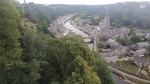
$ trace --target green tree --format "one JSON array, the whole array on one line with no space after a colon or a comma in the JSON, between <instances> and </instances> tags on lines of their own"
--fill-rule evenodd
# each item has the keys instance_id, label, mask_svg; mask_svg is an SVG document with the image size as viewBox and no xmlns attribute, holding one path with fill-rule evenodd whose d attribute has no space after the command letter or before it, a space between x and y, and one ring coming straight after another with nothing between
<instances>
[{"instance_id":1,"label":"green tree","mask_svg":"<svg viewBox=\"0 0 150 84\"><path fill-rule=\"evenodd\" d=\"M111 48L111 46L112 45L108 44L104 47L107 49Z\"/></svg>"},{"instance_id":2,"label":"green tree","mask_svg":"<svg viewBox=\"0 0 150 84\"><path fill-rule=\"evenodd\" d=\"M117 42L121 43L121 45L125 46L129 46L131 44L130 41L124 38L121 38L117 39Z\"/></svg>"},{"instance_id":3,"label":"green tree","mask_svg":"<svg viewBox=\"0 0 150 84\"><path fill-rule=\"evenodd\" d=\"M18 26L17 22L19 19L19 15L20 17L19 13L13 4L10 3L16 3L12 0L1 0L0 3L0 15L1 13L0 20L0 48L1 51L0 56L0 64L3 64L6 68L10 69L11 67L15 65L15 66L20 64L21 60L20 62L21 51L20 44L18 40L20 36L17 26Z\"/></svg>"},{"instance_id":4,"label":"green tree","mask_svg":"<svg viewBox=\"0 0 150 84\"><path fill-rule=\"evenodd\" d=\"M101 79L101 83L104 84L114 84L114 82L111 77L110 75L110 71L108 67L107 68L108 65L103 59L99 58L98 54L95 53L96 57L95 59L96 61L94 68L97 73L97 76Z\"/></svg>"},{"instance_id":5,"label":"green tree","mask_svg":"<svg viewBox=\"0 0 150 84\"><path fill-rule=\"evenodd\" d=\"M40 76L38 72L39 68L39 63L37 59L37 55L38 57L36 50L35 45L34 47L36 40L37 36L33 30L29 28L25 28L27 29L23 31L22 41L22 45L23 49L22 59L25 64L25 66L22 71L23 80L23 84L27 84L25 83L32 84L37 84L36 82L39 77Z\"/></svg>"},{"instance_id":6,"label":"green tree","mask_svg":"<svg viewBox=\"0 0 150 84\"><path fill-rule=\"evenodd\" d=\"M24 61L25 66L22 70L23 84L38 84L37 80L40 78L40 74L39 71L40 73L41 64L45 61L43 60L45 56L45 49L47 45L46 42L47 44L47 36L45 36L45 35L41 33L37 33L34 29L30 28L26 28L21 32L23 32L22 37L22 45L23 51L22 58L21 56L23 63Z\"/></svg>"},{"instance_id":7,"label":"green tree","mask_svg":"<svg viewBox=\"0 0 150 84\"><path fill-rule=\"evenodd\" d=\"M136 36L132 36L130 40L133 44L138 43L136 42L141 42L142 41L140 37L135 35Z\"/></svg>"},{"instance_id":8,"label":"green tree","mask_svg":"<svg viewBox=\"0 0 150 84\"><path fill-rule=\"evenodd\" d=\"M101 84L100 78L98 77L96 73L92 71L92 67L88 66L87 62L80 56L76 56L76 58L72 62L68 64L70 66L68 68L72 70L71 81L69 78L66 82L66 84Z\"/></svg>"},{"instance_id":9,"label":"green tree","mask_svg":"<svg viewBox=\"0 0 150 84\"><path fill-rule=\"evenodd\" d=\"M41 78L39 79L39 83L42 84L50 84L54 82L65 83L69 84L80 83L86 84L90 83L99 84L101 80L100 81L101 77L104 83L105 84L113 84L112 80L111 82L110 72L107 67L107 63L106 65L105 62L101 64L101 59L100 62L94 60L99 58L95 58L95 54L91 51L82 39L83 38L77 37L79 36L71 37L65 36L67 37L59 38L60 39L50 38L48 41L48 45L46 49L46 53L45 62L41 64L41 69L40 74L41 72ZM92 66L102 67L100 68L96 68ZM105 81L106 79L107 81L107 82ZM48 72L53 72L51 73ZM103 67L105 68L102 68ZM101 72L98 72L99 71ZM101 75L102 74L104 75Z\"/></svg>"},{"instance_id":10,"label":"green tree","mask_svg":"<svg viewBox=\"0 0 150 84\"><path fill-rule=\"evenodd\" d=\"M13 0L0 0L0 83L3 84L19 84L20 82L21 73L20 75L20 69L22 65L22 62L20 58L21 57L22 49L20 47L20 43L18 39L20 38L20 34L18 28L18 22L20 18L20 16L19 12L16 7L15 1Z\"/></svg>"},{"instance_id":11,"label":"green tree","mask_svg":"<svg viewBox=\"0 0 150 84\"><path fill-rule=\"evenodd\" d=\"M53 81L58 81L62 83L65 80L70 76L71 73L72 75L72 71L67 68L68 64L73 61L76 57L78 55L82 55L82 58L87 61L88 65L91 66L94 64L94 55L90 50L88 47L81 38L75 37L62 37L64 38L56 39L49 39L47 48L46 49L46 58L45 58L48 64L41 66L45 69L42 69L41 74L42 72L41 78L46 78L49 80L41 79L40 78L40 82L47 82L51 83ZM47 72L51 70L49 69L52 68L54 69L50 69L54 71L51 72L55 72L50 74L51 73ZM50 67L45 67L48 66L49 66L50 64Z\"/></svg>"}]
</instances>

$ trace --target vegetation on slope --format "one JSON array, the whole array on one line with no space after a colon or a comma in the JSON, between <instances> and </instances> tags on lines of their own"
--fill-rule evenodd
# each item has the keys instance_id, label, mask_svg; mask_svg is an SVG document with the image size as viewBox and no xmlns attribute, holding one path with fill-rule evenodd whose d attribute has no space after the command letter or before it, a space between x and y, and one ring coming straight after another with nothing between
<instances>
[{"instance_id":1,"label":"vegetation on slope","mask_svg":"<svg viewBox=\"0 0 150 84\"><path fill-rule=\"evenodd\" d=\"M0 84L78 84L76 83L85 84L114 84L110 76L110 72L105 61L98 57L98 55L91 51L88 47L80 37L69 37L67 36L59 39L54 37L47 29L49 23L53 21L52 16L55 11L46 11L49 10L47 6L32 3L24 4L23 8L17 3L13 0L1 0L0 3L0 30L1 28L0 37ZM27 25L21 25L22 18L27 18L35 24L36 24L36 28L33 28ZM70 10L67 11L71 11L63 14L71 13L75 13ZM42 7L42 10L39 8Z\"/></svg>"}]
</instances>

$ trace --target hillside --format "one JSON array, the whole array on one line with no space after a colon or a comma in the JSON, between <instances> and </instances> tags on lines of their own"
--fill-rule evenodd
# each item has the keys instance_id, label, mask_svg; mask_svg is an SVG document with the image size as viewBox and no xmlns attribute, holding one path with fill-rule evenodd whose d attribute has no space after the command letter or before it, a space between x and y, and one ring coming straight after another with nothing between
<instances>
[{"instance_id":1,"label":"hillside","mask_svg":"<svg viewBox=\"0 0 150 84\"><path fill-rule=\"evenodd\" d=\"M55 7L38 4L30 3L20 4L13 0L1 0L0 3L0 46L0 84L73 84L77 83L84 84L114 84L110 76L110 71L107 64L103 59L99 58L97 54L89 49L86 43L80 37L76 36L70 37L72 36L66 36L61 38L57 38L47 29L50 23L54 21L57 17L68 14L78 12L76 11L71 11L67 6L63 5L66 11L59 9L55 11Z\"/></svg>"}]
</instances>

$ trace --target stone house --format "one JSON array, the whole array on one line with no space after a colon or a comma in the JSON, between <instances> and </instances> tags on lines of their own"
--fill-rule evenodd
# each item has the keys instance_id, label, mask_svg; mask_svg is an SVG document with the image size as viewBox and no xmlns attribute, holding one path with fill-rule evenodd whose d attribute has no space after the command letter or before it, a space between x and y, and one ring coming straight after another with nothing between
<instances>
[{"instance_id":1,"label":"stone house","mask_svg":"<svg viewBox=\"0 0 150 84\"><path fill-rule=\"evenodd\" d=\"M145 77L149 76L148 75L148 72L144 70L141 70L140 74L144 76Z\"/></svg>"},{"instance_id":2,"label":"stone house","mask_svg":"<svg viewBox=\"0 0 150 84\"><path fill-rule=\"evenodd\" d=\"M134 63L137 65L142 67L143 66L149 66L150 65L150 61L149 61L144 58L138 56L134 56L133 59Z\"/></svg>"},{"instance_id":3,"label":"stone house","mask_svg":"<svg viewBox=\"0 0 150 84\"><path fill-rule=\"evenodd\" d=\"M128 47L124 46L123 47L120 43L116 48L116 50L123 54L125 54L127 51Z\"/></svg>"},{"instance_id":4,"label":"stone house","mask_svg":"<svg viewBox=\"0 0 150 84\"><path fill-rule=\"evenodd\" d=\"M135 51L130 50L128 53L128 56L132 57L133 55L134 57Z\"/></svg>"},{"instance_id":5,"label":"stone house","mask_svg":"<svg viewBox=\"0 0 150 84\"><path fill-rule=\"evenodd\" d=\"M134 31L135 35L141 36L145 36L145 32L142 32L142 30L137 29Z\"/></svg>"},{"instance_id":6,"label":"stone house","mask_svg":"<svg viewBox=\"0 0 150 84\"><path fill-rule=\"evenodd\" d=\"M140 49L149 47L149 43L147 42L139 42L131 46L132 48L136 49Z\"/></svg>"},{"instance_id":7,"label":"stone house","mask_svg":"<svg viewBox=\"0 0 150 84\"><path fill-rule=\"evenodd\" d=\"M111 62L109 61L116 62L119 58L118 57L122 54L118 51L116 50L114 51L113 51L109 53L108 54L106 58L104 59L109 62Z\"/></svg>"},{"instance_id":8,"label":"stone house","mask_svg":"<svg viewBox=\"0 0 150 84\"><path fill-rule=\"evenodd\" d=\"M134 54L134 56L140 56L140 57L144 56L144 54L148 51L145 49L138 49L140 50L136 50Z\"/></svg>"},{"instance_id":9,"label":"stone house","mask_svg":"<svg viewBox=\"0 0 150 84\"><path fill-rule=\"evenodd\" d=\"M110 42L109 43L112 48L116 48L119 44L118 42L114 41Z\"/></svg>"},{"instance_id":10,"label":"stone house","mask_svg":"<svg viewBox=\"0 0 150 84\"><path fill-rule=\"evenodd\" d=\"M115 50L110 52L105 53L101 53L101 56L108 62L116 62L117 61L119 56L120 56L121 53L119 51Z\"/></svg>"},{"instance_id":11,"label":"stone house","mask_svg":"<svg viewBox=\"0 0 150 84\"><path fill-rule=\"evenodd\" d=\"M150 33L146 33L145 38L150 38Z\"/></svg>"},{"instance_id":12,"label":"stone house","mask_svg":"<svg viewBox=\"0 0 150 84\"><path fill-rule=\"evenodd\" d=\"M111 56L113 57L109 57L103 58L108 62L115 62L119 59L118 56Z\"/></svg>"}]
</instances>

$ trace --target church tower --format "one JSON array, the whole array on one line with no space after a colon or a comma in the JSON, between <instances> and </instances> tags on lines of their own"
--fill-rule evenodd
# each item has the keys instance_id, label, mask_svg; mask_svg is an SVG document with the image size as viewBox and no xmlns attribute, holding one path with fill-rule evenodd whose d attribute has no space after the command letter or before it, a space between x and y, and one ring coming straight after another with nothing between
<instances>
[{"instance_id":1,"label":"church tower","mask_svg":"<svg viewBox=\"0 0 150 84\"><path fill-rule=\"evenodd\" d=\"M26 0L24 0L25 5L26 4Z\"/></svg>"},{"instance_id":2,"label":"church tower","mask_svg":"<svg viewBox=\"0 0 150 84\"><path fill-rule=\"evenodd\" d=\"M105 16L103 20L101 21L100 21L99 25L100 29L110 29L110 18L108 13L108 9L107 7L107 11Z\"/></svg>"},{"instance_id":3,"label":"church tower","mask_svg":"<svg viewBox=\"0 0 150 84\"><path fill-rule=\"evenodd\" d=\"M108 12L108 7L107 10L104 20L104 24L105 22L104 27L107 29L111 28L110 27L110 18Z\"/></svg>"}]
</instances>

